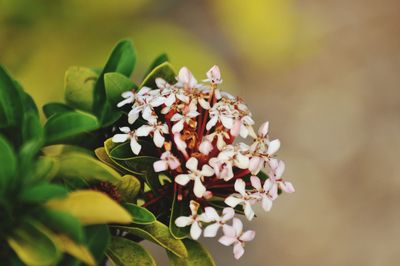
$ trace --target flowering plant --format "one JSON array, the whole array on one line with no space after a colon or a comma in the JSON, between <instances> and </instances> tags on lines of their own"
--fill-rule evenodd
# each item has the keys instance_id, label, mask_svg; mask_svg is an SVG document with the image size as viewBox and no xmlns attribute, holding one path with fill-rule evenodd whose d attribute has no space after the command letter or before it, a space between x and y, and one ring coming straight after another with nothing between
<instances>
[{"instance_id":1,"label":"flowering plant","mask_svg":"<svg viewBox=\"0 0 400 266\"><path fill-rule=\"evenodd\" d=\"M234 258L239 259L244 253L245 243L254 239L256 233L252 230L244 231L242 222L236 214L243 215L251 221L254 217L253 205L260 203L264 211L269 211L281 191L289 193L294 192L292 184L281 179L286 165L275 156L280 147L280 140L270 138L268 122L263 123L256 132L251 113L242 99L220 90L222 79L218 66L213 66L207 73L203 82L198 82L185 66L176 73L164 54L155 60L139 87L129 79L137 58L129 41L122 41L114 49L107 63L100 71L81 67L70 68L66 74L66 104L52 103L45 105L43 109L48 120L44 127L45 145L63 144L56 156L44 149L44 155L49 156L59 164L54 182L64 185L68 190L87 189L106 195L129 215L128 221L122 219L98 222L109 224L103 235L103 247L96 256L97 263L102 262L103 252L115 265L154 265L154 259L137 242L147 239L165 248L172 265L183 264L215 265L208 252L197 242L201 235L208 238L217 236L220 230L219 242L227 247L233 245ZM65 211L71 203L71 195L61 199L46 202L45 205ZM74 214L83 226L86 220L92 220L90 211L84 219L78 211ZM94 151L97 161L90 151ZM248 138L252 143L245 143ZM20 255L22 261L28 264Z\"/></svg>"}]
</instances>

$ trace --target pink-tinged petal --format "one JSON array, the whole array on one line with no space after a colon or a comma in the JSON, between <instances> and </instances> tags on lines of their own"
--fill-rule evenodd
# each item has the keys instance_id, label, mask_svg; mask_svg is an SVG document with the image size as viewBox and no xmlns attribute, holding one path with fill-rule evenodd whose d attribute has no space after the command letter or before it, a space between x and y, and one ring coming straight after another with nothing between
<instances>
[{"instance_id":1,"label":"pink-tinged petal","mask_svg":"<svg viewBox=\"0 0 400 266\"><path fill-rule=\"evenodd\" d=\"M159 160L159 161L154 162L153 167L155 171L155 172L159 172L166 171L168 169L168 165L167 161L163 160Z\"/></svg>"},{"instance_id":2,"label":"pink-tinged petal","mask_svg":"<svg viewBox=\"0 0 400 266\"><path fill-rule=\"evenodd\" d=\"M214 175L214 172L213 167L212 169L209 165L205 164L206 165L203 165L201 172L202 175L206 177L209 177Z\"/></svg>"},{"instance_id":3,"label":"pink-tinged petal","mask_svg":"<svg viewBox=\"0 0 400 266\"><path fill-rule=\"evenodd\" d=\"M146 105L143 110L142 112L142 116L145 120L149 121L151 120L153 116L152 115L153 112L149 105Z\"/></svg>"},{"instance_id":4,"label":"pink-tinged petal","mask_svg":"<svg viewBox=\"0 0 400 266\"><path fill-rule=\"evenodd\" d=\"M189 217L181 216L179 217L175 220L175 222L176 226L181 227L185 227L192 224L193 222L193 221L192 217Z\"/></svg>"},{"instance_id":5,"label":"pink-tinged petal","mask_svg":"<svg viewBox=\"0 0 400 266\"><path fill-rule=\"evenodd\" d=\"M244 212L247 219L250 221L253 219L255 214L252 208L250 203L247 201L245 204L244 208Z\"/></svg>"},{"instance_id":6,"label":"pink-tinged petal","mask_svg":"<svg viewBox=\"0 0 400 266\"><path fill-rule=\"evenodd\" d=\"M239 119L236 119L233 124L233 126L230 131L230 134L235 137L237 137L241 132L242 123L241 122Z\"/></svg>"},{"instance_id":7,"label":"pink-tinged petal","mask_svg":"<svg viewBox=\"0 0 400 266\"><path fill-rule=\"evenodd\" d=\"M195 110L191 110L191 111L187 113L187 117L193 118L197 117L200 113Z\"/></svg>"},{"instance_id":8,"label":"pink-tinged petal","mask_svg":"<svg viewBox=\"0 0 400 266\"><path fill-rule=\"evenodd\" d=\"M220 237L218 241L220 243L225 246L229 246L236 242L238 240L234 237L231 237L227 236L223 235L225 236Z\"/></svg>"},{"instance_id":9,"label":"pink-tinged petal","mask_svg":"<svg viewBox=\"0 0 400 266\"><path fill-rule=\"evenodd\" d=\"M196 171L198 166L198 162L197 158L193 157L191 157L186 163L186 168L192 171Z\"/></svg>"},{"instance_id":10,"label":"pink-tinged petal","mask_svg":"<svg viewBox=\"0 0 400 266\"><path fill-rule=\"evenodd\" d=\"M280 145L280 140L278 139L274 139L276 140L271 141L268 146L267 153L267 154L272 155L276 153L279 149L281 144Z\"/></svg>"},{"instance_id":11,"label":"pink-tinged petal","mask_svg":"<svg viewBox=\"0 0 400 266\"><path fill-rule=\"evenodd\" d=\"M161 97L157 97L153 99L150 104L153 107L158 107L165 103L165 98Z\"/></svg>"},{"instance_id":12,"label":"pink-tinged petal","mask_svg":"<svg viewBox=\"0 0 400 266\"><path fill-rule=\"evenodd\" d=\"M275 171L275 175L277 179L281 178L282 177L285 170L285 163L283 161L279 161L278 166Z\"/></svg>"},{"instance_id":13,"label":"pink-tinged petal","mask_svg":"<svg viewBox=\"0 0 400 266\"><path fill-rule=\"evenodd\" d=\"M188 103L189 101L189 97L183 94L184 93L180 93L175 96L181 101L185 103Z\"/></svg>"},{"instance_id":14,"label":"pink-tinged petal","mask_svg":"<svg viewBox=\"0 0 400 266\"><path fill-rule=\"evenodd\" d=\"M192 238L192 239L197 240L201 236L202 230L199 225L197 221L195 221L192 225L190 230L190 234Z\"/></svg>"},{"instance_id":15,"label":"pink-tinged petal","mask_svg":"<svg viewBox=\"0 0 400 266\"><path fill-rule=\"evenodd\" d=\"M203 141L199 146L199 151L204 154L207 155L212 151L213 147L211 142L207 140Z\"/></svg>"},{"instance_id":16,"label":"pink-tinged petal","mask_svg":"<svg viewBox=\"0 0 400 266\"><path fill-rule=\"evenodd\" d=\"M174 170L180 166L180 162L176 157L172 156L171 156L168 161L169 167L170 169Z\"/></svg>"},{"instance_id":17,"label":"pink-tinged petal","mask_svg":"<svg viewBox=\"0 0 400 266\"><path fill-rule=\"evenodd\" d=\"M233 248L233 251L235 259L237 259L237 260L241 258L242 257L244 253L244 249L241 243L239 242L235 243L235 244Z\"/></svg>"},{"instance_id":18,"label":"pink-tinged petal","mask_svg":"<svg viewBox=\"0 0 400 266\"><path fill-rule=\"evenodd\" d=\"M224 225L223 228L223 234L228 237L235 238L237 237L235 228L233 226L229 225ZM237 219L236 217L235 219Z\"/></svg>"},{"instance_id":19,"label":"pink-tinged petal","mask_svg":"<svg viewBox=\"0 0 400 266\"><path fill-rule=\"evenodd\" d=\"M243 201L242 199L232 196L228 196L230 197L227 197L224 201L227 205L233 208L235 208L237 205L242 203Z\"/></svg>"},{"instance_id":20,"label":"pink-tinged petal","mask_svg":"<svg viewBox=\"0 0 400 266\"><path fill-rule=\"evenodd\" d=\"M212 198L213 197L213 193L211 191L207 191L203 194L203 198L206 200L208 200Z\"/></svg>"},{"instance_id":21,"label":"pink-tinged petal","mask_svg":"<svg viewBox=\"0 0 400 266\"><path fill-rule=\"evenodd\" d=\"M255 237L255 231L251 230L249 230L245 232L240 236L239 240L247 242L252 241Z\"/></svg>"},{"instance_id":22,"label":"pink-tinged petal","mask_svg":"<svg viewBox=\"0 0 400 266\"><path fill-rule=\"evenodd\" d=\"M234 175L231 163L226 163L221 172L220 177L221 178L225 180L226 181L227 181L231 180L234 176Z\"/></svg>"},{"instance_id":23,"label":"pink-tinged petal","mask_svg":"<svg viewBox=\"0 0 400 266\"><path fill-rule=\"evenodd\" d=\"M235 165L235 166L241 169L245 169L249 168L249 165L250 161L248 157L246 156L245 156L239 152L237 154L236 152Z\"/></svg>"},{"instance_id":24,"label":"pink-tinged petal","mask_svg":"<svg viewBox=\"0 0 400 266\"><path fill-rule=\"evenodd\" d=\"M172 106L176 101L176 99L175 94L171 93L165 100L165 105L168 106Z\"/></svg>"},{"instance_id":25,"label":"pink-tinged petal","mask_svg":"<svg viewBox=\"0 0 400 266\"><path fill-rule=\"evenodd\" d=\"M236 237L241 235L242 233L243 228L243 224L241 220L237 218L233 218L232 227L233 227L235 231L235 235Z\"/></svg>"},{"instance_id":26,"label":"pink-tinged petal","mask_svg":"<svg viewBox=\"0 0 400 266\"><path fill-rule=\"evenodd\" d=\"M272 189L273 183L271 180L272 179L267 178L269 179L265 180L263 187L264 191L270 191L271 187Z\"/></svg>"},{"instance_id":27,"label":"pink-tinged petal","mask_svg":"<svg viewBox=\"0 0 400 266\"><path fill-rule=\"evenodd\" d=\"M220 119L222 123L225 128L230 129L233 127L233 119L231 117L221 116Z\"/></svg>"},{"instance_id":28,"label":"pink-tinged petal","mask_svg":"<svg viewBox=\"0 0 400 266\"><path fill-rule=\"evenodd\" d=\"M129 104L133 102L133 100L129 98L124 100L123 100L117 104L118 109L119 108L127 104Z\"/></svg>"},{"instance_id":29,"label":"pink-tinged petal","mask_svg":"<svg viewBox=\"0 0 400 266\"><path fill-rule=\"evenodd\" d=\"M211 117L209 121L208 121L206 125L206 129L209 130L215 126L218 121L218 116L215 116Z\"/></svg>"},{"instance_id":30,"label":"pink-tinged petal","mask_svg":"<svg viewBox=\"0 0 400 266\"><path fill-rule=\"evenodd\" d=\"M119 128L121 132L126 133L126 134L131 132L130 128L128 127L123 127Z\"/></svg>"},{"instance_id":31,"label":"pink-tinged petal","mask_svg":"<svg viewBox=\"0 0 400 266\"><path fill-rule=\"evenodd\" d=\"M245 186L246 186L245 182L241 179L237 179L235 182L234 186L235 190L235 191L239 192L242 196L245 196L247 194L245 190Z\"/></svg>"},{"instance_id":32,"label":"pink-tinged petal","mask_svg":"<svg viewBox=\"0 0 400 266\"><path fill-rule=\"evenodd\" d=\"M147 125L143 125L136 130L136 135L140 137L148 136L149 135L152 130L153 132L154 127Z\"/></svg>"},{"instance_id":33,"label":"pink-tinged petal","mask_svg":"<svg viewBox=\"0 0 400 266\"><path fill-rule=\"evenodd\" d=\"M184 126L184 122L183 120L179 120L178 122L173 125L172 129L172 133L178 133L182 131Z\"/></svg>"},{"instance_id":34,"label":"pink-tinged petal","mask_svg":"<svg viewBox=\"0 0 400 266\"><path fill-rule=\"evenodd\" d=\"M190 181L190 177L186 174L180 174L175 177L175 182L179 184L179 185L186 186L189 181Z\"/></svg>"},{"instance_id":35,"label":"pink-tinged petal","mask_svg":"<svg viewBox=\"0 0 400 266\"><path fill-rule=\"evenodd\" d=\"M163 145L165 141L165 139L162 134L161 134L159 130L155 130L154 133L154 138L153 136L154 145L155 143L156 147L161 148Z\"/></svg>"},{"instance_id":36,"label":"pink-tinged petal","mask_svg":"<svg viewBox=\"0 0 400 266\"><path fill-rule=\"evenodd\" d=\"M146 87L143 87L139 90L138 95L144 95L148 93L152 90L151 88L144 86Z\"/></svg>"},{"instance_id":37,"label":"pink-tinged petal","mask_svg":"<svg viewBox=\"0 0 400 266\"><path fill-rule=\"evenodd\" d=\"M267 212L271 210L273 202L272 201L268 196L264 196L262 200L262 208Z\"/></svg>"},{"instance_id":38,"label":"pink-tinged petal","mask_svg":"<svg viewBox=\"0 0 400 266\"><path fill-rule=\"evenodd\" d=\"M135 155L138 155L140 153L141 149L141 145L137 142L135 138L132 138L130 142L130 146L132 151Z\"/></svg>"},{"instance_id":39,"label":"pink-tinged petal","mask_svg":"<svg viewBox=\"0 0 400 266\"><path fill-rule=\"evenodd\" d=\"M278 160L274 158L270 158L268 161L269 167L270 165L271 170L275 172L275 171L278 167L279 166L279 162Z\"/></svg>"},{"instance_id":40,"label":"pink-tinged petal","mask_svg":"<svg viewBox=\"0 0 400 266\"><path fill-rule=\"evenodd\" d=\"M269 131L269 123L268 121L264 123L260 126L260 127L258 131L258 135L263 137L267 136L267 135Z\"/></svg>"},{"instance_id":41,"label":"pink-tinged petal","mask_svg":"<svg viewBox=\"0 0 400 266\"><path fill-rule=\"evenodd\" d=\"M223 215L221 219L221 221L225 223L226 222L230 220L234 217L235 213L234 209L232 208L227 207L225 208L224 208L222 213Z\"/></svg>"},{"instance_id":42,"label":"pink-tinged petal","mask_svg":"<svg viewBox=\"0 0 400 266\"><path fill-rule=\"evenodd\" d=\"M260 179L256 176L251 176L250 179L252 185L255 189L260 190L262 189L261 183Z\"/></svg>"},{"instance_id":43,"label":"pink-tinged petal","mask_svg":"<svg viewBox=\"0 0 400 266\"><path fill-rule=\"evenodd\" d=\"M162 132L165 134L169 133L168 125L166 124L162 124L159 128L161 131Z\"/></svg>"},{"instance_id":44,"label":"pink-tinged petal","mask_svg":"<svg viewBox=\"0 0 400 266\"><path fill-rule=\"evenodd\" d=\"M264 163L264 162L263 158L255 156L249 160L249 168L250 172L254 175L257 175L262 168Z\"/></svg>"},{"instance_id":45,"label":"pink-tinged petal","mask_svg":"<svg viewBox=\"0 0 400 266\"><path fill-rule=\"evenodd\" d=\"M132 124L138 119L139 115L139 111L136 109L132 109L128 114L128 123L131 124Z\"/></svg>"},{"instance_id":46,"label":"pink-tinged petal","mask_svg":"<svg viewBox=\"0 0 400 266\"><path fill-rule=\"evenodd\" d=\"M288 193L292 193L295 192L294 185L293 187L292 183L288 182L282 182L281 184L281 188L284 192Z\"/></svg>"},{"instance_id":47,"label":"pink-tinged petal","mask_svg":"<svg viewBox=\"0 0 400 266\"><path fill-rule=\"evenodd\" d=\"M175 133L174 136L174 141L179 151L183 153L182 154L186 157L188 157L188 155L186 149L187 145L186 142L181 139L181 134L179 133Z\"/></svg>"},{"instance_id":48,"label":"pink-tinged petal","mask_svg":"<svg viewBox=\"0 0 400 266\"><path fill-rule=\"evenodd\" d=\"M117 134L113 136L112 141L115 143L119 143L124 142L128 139L129 135L127 134Z\"/></svg>"},{"instance_id":49,"label":"pink-tinged petal","mask_svg":"<svg viewBox=\"0 0 400 266\"><path fill-rule=\"evenodd\" d=\"M197 198L202 198L204 193L206 192L206 189L201 180L200 177L196 177L194 180L194 184L193 191Z\"/></svg>"},{"instance_id":50,"label":"pink-tinged petal","mask_svg":"<svg viewBox=\"0 0 400 266\"><path fill-rule=\"evenodd\" d=\"M274 183L271 188L268 192L268 194L272 200L275 200L278 196L278 187L277 183Z\"/></svg>"},{"instance_id":51,"label":"pink-tinged petal","mask_svg":"<svg viewBox=\"0 0 400 266\"><path fill-rule=\"evenodd\" d=\"M246 126L242 124L240 126L240 136L243 138L247 138L249 134L249 129L247 128L252 126Z\"/></svg>"},{"instance_id":52,"label":"pink-tinged petal","mask_svg":"<svg viewBox=\"0 0 400 266\"><path fill-rule=\"evenodd\" d=\"M218 135L217 138L217 146L218 150L222 150L226 145L225 140L224 142L224 137L220 135Z\"/></svg>"},{"instance_id":53,"label":"pink-tinged petal","mask_svg":"<svg viewBox=\"0 0 400 266\"><path fill-rule=\"evenodd\" d=\"M221 75L219 67L216 65L214 65L206 74L211 83L213 83L217 84L221 82Z\"/></svg>"},{"instance_id":54,"label":"pink-tinged petal","mask_svg":"<svg viewBox=\"0 0 400 266\"><path fill-rule=\"evenodd\" d=\"M210 109L210 105L209 102L202 98L200 98L199 101L200 106L204 109L206 110Z\"/></svg>"},{"instance_id":55,"label":"pink-tinged petal","mask_svg":"<svg viewBox=\"0 0 400 266\"><path fill-rule=\"evenodd\" d=\"M181 114L177 113L175 113L171 118L170 120L174 122L181 120L183 117Z\"/></svg>"},{"instance_id":56,"label":"pink-tinged petal","mask_svg":"<svg viewBox=\"0 0 400 266\"><path fill-rule=\"evenodd\" d=\"M205 228L204 233L204 237L215 237L217 235L218 231L221 226L219 223L214 223L209 225Z\"/></svg>"},{"instance_id":57,"label":"pink-tinged petal","mask_svg":"<svg viewBox=\"0 0 400 266\"><path fill-rule=\"evenodd\" d=\"M126 91L125 93L124 91L121 95L122 97L126 99L130 98L134 96L134 93L131 91Z\"/></svg>"},{"instance_id":58,"label":"pink-tinged petal","mask_svg":"<svg viewBox=\"0 0 400 266\"><path fill-rule=\"evenodd\" d=\"M212 207L205 207L205 213L209 220L212 221L219 221L220 219L220 218L216 210Z\"/></svg>"},{"instance_id":59,"label":"pink-tinged petal","mask_svg":"<svg viewBox=\"0 0 400 266\"><path fill-rule=\"evenodd\" d=\"M193 76L191 72L190 72L188 68L184 67L182 67L179 72L178 75L178 81L190 87L191 88L195 87L196 83L197 85L197 81Z\"/></svg>"},{"instance_id":60,"label":"pink-tinged petal","mask_svg":"<svg viewBox=\"0 0 400 266\"><path fill-rule=\"evenodd\" d=\"M168 87L169 85L165 80L159 77L155 79L155 82L156 84L159 89L164 89Z\"/></svg>"}]
</instances>

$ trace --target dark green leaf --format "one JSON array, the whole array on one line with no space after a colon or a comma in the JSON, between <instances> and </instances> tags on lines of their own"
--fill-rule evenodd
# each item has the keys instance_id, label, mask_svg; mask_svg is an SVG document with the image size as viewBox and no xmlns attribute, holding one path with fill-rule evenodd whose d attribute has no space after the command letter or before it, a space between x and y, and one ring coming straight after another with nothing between
<instances>
[{"instance_id":1,"label":"dark green leaf","mask_svg":"<svg viewBox=\"0 0 400 266\"><path fill-rule=\"evenodd\" d=\"M155 266L156 264L154 260L148 252L140 245L130 240L119 237L112 237L110 245L107 250L106 253L109 259L113 262L115 266Z\"/></svg>"},{"instance_id":2,"label":"dark green leaf","mask_svg":"<svg viewBox=\"0 0 400 266\"><path fill-rule=\"evenodd\" d=\"M169 61L168 55L165 53L164 53L160 55L154 59L145 75L146 76L155 68L161 64L165 62Z\"/></svg>"},{"instance_id":3,"label":"dark green leaf","mask_svg":"<svg viewBox=\"0 0 400 266\"><path fill-rule=\"evenodd\" d=\"M96 260L99 266L102 261L104 257L104 253L106 249L110 242L111 235L107 225L92 225L94 226L89 226L85 227L86 243L86 245Z\"/></svg>"},{"instance_id":4,"label":"dark green leaf","mask_svg":"<svg viewBox=\"0 0 400 266\"><path fill-rule=\"evenodd\" d=\"M132 215L133 219L133 223L140 224L150 224L156 221L156 217L150 211L145 208L140 207L135 204L129 203L125 203L127 204L123 204L123 207Z\"/></svg>"},{"instance_id":5,"label":"dark green leaf","mask_svg":"<svg viewBox=\"0 0 400 266\"><path fill-rule=\"evenodd\" d=\"M94 130L98 128L99 124L97 118L87 113L81 112L75 111L77 112L69 112L56 114L49 118L49 119L45 125L45 129L46 137L47 144L52 144L61 143L78 134Z\"/></svg>"},{"instance_id":6,"label":"dark green leaf","mask_svg":"<svg viewBox=\"0 0 400 266\"><path fill-rule=\"evenodd\" d=\"M152 70L143 81L139 88L141 88L145 86L154 89L156 89L155 79L159 77L160 77L167 81L168 82L173 83L175 80L176 75L175 71L169 62L165 62L163 63Z\"/></svg>"},{"instance_id":7,"label":"dark green leaf","mask_svg":"<svg viewBox=\"0 0 400 266\"><path fill-rule=\"evenodd\" d=\"M172 253L167 251L171 266L215 266L215 263L212 258L208 251L198 242L190 239L183 240L189 255L185 258L181 258L177 256Z\"/></svg>"},{"instance_id":8,"label":"dark green leaf","mask_svg":"<svg viewBox=\"0 0 400 266\"><path fill-rule=\"evenodd\" d=\"M69 112L74 110L74 109L67 105L62 103L47 103L49 104L45 104L42 109L46 117L47 118L49 118L53 115L61 113Z\"/></svg>"},{"instance_id":9,"label":"dark green leaf","mask_svg":"<svg viewBox=\"0 0 400 266\"><path fill-rule=\"evenodd\" d=\"M104 76L105 87L107 98L112 107L118 108L116 106L118 102L119 102L123 99L121 95L123 93L130 90L134 89L136 90L137 88L133 82L130 79L123 75L119 73L115 72L110 72L112 73L106 73Z\"/></svg>"},{"instance_id":10,"label":"dark green leaf","mask_svg":"<svg viewBox=\"0 0 400 266\"><path fill-rule=\"evenodd\" d=\"M185 257L188 255L185 247L182 241L173 237L170 233L168 227L160 222L157 221L153 223L148 225L123 226L112 226L114 227L135 235L153 242L161 246L170 251L174 254L180 257Z\"/></svg>"},{"instance_id":11,"label":"dark green leaf","mask_svg":"<svg viewBox=\"0 0 400 266\"><path fill-rule=\"evenodd\" d=\"M21 100L21 95L22 93L19 87L18 87L10 76L2 66L0 66L0 128L12 126L17 126L21 120L23 113L22 115L23 106Z\"/></svg>"},{"instance_id":12,"label":"dark green leaf","mask_svg":"<svg viewBox=\"0 0 400 266\"><path fill-rule=\"evenodd\" d=\"M8 185L15 177L17 169L17 164L15 155L13 149L9 144L6 139L4 139L0 134L0 160L1 164L0 173L0 192L3 192L4 190Z\"/></svg>"},{"instance_id":13,"label":"dark green leaf","mask_svg":"<svg viewBox=\"0 0 400 266\"><path fill-rule=\"evenodd\" d=\"M176 226L175 221L178 217L183 216L190 216L190 209L188 208L189 204L189 200L184 199L178 202L176 193L175 193L173 202L171 210L170 222L169 223L169 229L171 233L175 238L180 239L187 237L190 231L190 227L180 227Z\"/></svg>"},{"instance_id":14,"label":"dark green leaf","mask_svg":"<svg viewBox=\"0 0 400 266\"><path fill-rule=\"evenodd\" d=\"M129 175L126 175L122 176L121 181L114 184L117 190L121 196L121 200L125 202L136 202L136 199L141 187L141 183L135 176Z\"/></svg>"},{"instance_id":15,"label":"dark green leaf","mask_svg":"<svg viewBox=\"0 0 400 266\"><path fill-rule=\"evenodd\" d=\"M46 183L42 183L31 187L26 187L19 195L19 199L24 202L33 203L42 203L54 198L62 198L67 196L68 192L65 188L59 185L55 184Z\"/></svg>"},{"instance_id":16,"label":"dark green leaf","mask_svg":"<svg viewBox=\"0 0 400 266\"><path fill-rule=\"evenodd\" d=\"M71 237L75 242L82 243L84 240L84 235L83 228L79 220L73 216L68 213L48 208L45 208L39 211L38 219L44 224L55 232L65 234Z\"/></svg>"}]
</instances>

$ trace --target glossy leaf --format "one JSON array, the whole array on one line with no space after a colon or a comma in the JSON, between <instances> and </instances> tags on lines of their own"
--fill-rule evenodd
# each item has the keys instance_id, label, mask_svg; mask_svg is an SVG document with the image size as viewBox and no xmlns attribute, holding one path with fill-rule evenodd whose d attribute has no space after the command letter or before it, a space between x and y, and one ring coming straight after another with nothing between
<instances>
[{"instance_id":1,"label":"glossy leaf","mask_svg":"<svg viewBox=\"0 0 400 266\"><path fill-rule=\"evenodd\" d=\"M75 111L76 112L69 112L61 113L54 115L46 122L45 127L46 138L47 144L51 144L62 143L70 138L79 134L97 129L99 125L97 118L87 113Z\"/></svg>"},{"instance_id":2,"label":"glossy leaf","mask_svg":"<svg viewBox=\"0 0 400 266\"><path fill-rule=\"evenodd\" d=\"M17 169L17 163L15 155L13 149L10 145L7 140L0 135L0 160L1 164L0 173L0 192L4 191L4 190L12 180L15 177Z\"/></svg>"},{"instance_id":3,"label":"glossy leaf","mask_svg":"<svg viewBox=\"0 0 400 266\"><path fill-rule=\"evenodd\" d=\"M82 190L69 193L68 197L61 199L55 199L46 203L46 206L52 209L66 212L78 218L82 224L88 225L92 224L115 223L128 224L132 222L132 219L130 214L116 202L103 193L91 190Z\"/></svg>"},{"instance_id":4,"label":"glossy leaf","mask_svg":"<svg viewBox=\"0 0 400 266\"><path fill-rule=\"evenodd\" d=\"M65 79L64 83L65 91L65 99L67 104L75 108L90 112L92 108L93 104L93 99L94 89L96 82L98 78L98 74L89 68L74 66L68 69L65 74Z\"/></svg>"},{"instance_id":5,"label":"glossy leaf","mask_svg":"<svg viewBox=\"0 0 400 266\"><path fill-rule=\"evenodd\" d=\"M183 216L190 216L190 209L188 208L189 204L188 200L183 199L183 200L178 202L177 197L175 192L173 203L171 208L171 212L169 224L169 229L171 233L174 237L178 239L182 239L188 236L190 231L190 227L186 226L187 227L180 227L176 226L175 221L178 217Z\"/></svg>"},{"instance_id":6,"label":"glossy leaf","mask_svg":"<svg viewBox=\"0 0 400 266\"><path fill-rule=\"evenodd\" d=\"M71 152L66 154L59 157L59 171L57 175L65 179L69 179L82 178L88 181L94 180L105 181L113 183L118 183L121 179L120 174L110 167L105 164L86 154L82 153L75 152Z\"/></svg>"},{"instance_id":7,"label":"glossy leaf","mask_svg":"<svg viewBox=\"0 0 400 266\"><path fill-rule=\"evenodd\" d=\"M120 179L122 180L114 184L117 190L121 196L121 200L125 202L135 202L141 187L141 183L135 176L129 175L125 175Z\"/></svg>"},{"instance_id":8,"label":"glossy leaf","mask_svg":"<svg viewBox=\"0 0 400 266\"><path fill-rule=\"evenodd\" d=\"M130 240L124 238L118 237L113 237L109 246L106 252L108 258L112 261L115 266L155 266L156 264L154 260L148 252L140 245Z\"/></svg>"},{"instance_id":9,"label":"glossy leaf","mask_svg":"<svg viewBox=\"0 0 400 266\"><path fill-rule=\"evenodd\" d=\"M179 257L185 257L188 255L185 247L182 241L173 237L170 233L168 227L160 222L157 221L153 223L148 225L123 226L115 226L115 228L118 228L129 233L148 240L153 242L163 247Z\"/></svg>"},{"instance_id":10,"label":"glossy leaf","mask_svg":"<svg viewBox=\"0 0 400 266\"><path fill-rule=\"evenodd\" d=\"M7 72L1 65L0 67L0 128L2 128L11 126L15 126L21 121L23 108L20 95L21 95L20 88L16 86L14 81Z\"/></svg>"},{"instance_id":11,"label":"glossy leaf","mask_svg":"<svg viewBox=\"0 0 400 266\"><path fill-rule=\"evenodd\" d=\"M171 266L214 266L216 265L208 251L198 242L190 239L184 239L183 241L188 252L188 256L184 258L179 257L170 252L167 252L170 263Z\"/></svg>"},{"instance_id":12,"label":"glossy leaf","mask_svg":"<svg viewBox=\"0 0 400 266\"><path fill-rule=\"evenodd\" d=\"M156 218L153 213L148 210L145 208L138 206L136 204L128 203L127 203L122 206L131 214L131 215L133 219L133 223L140 224L150 224L155 222Z\"/></svg>"},{"instance_id":13,"label":"glossy leaf","mask_svg":"<svg viewBox=\"0 0 400 266\"><path fill-rule=\"evenodd\" d=\"M46 118L50 118L51 116L56 114L63 113L67 112L74 111L74 109L67 105L62 103L47 103L49 104L45 104L42 108L44 115L45 113Z\"/></svg>"},{"instance_id":14,"label":"glossy leaf","mask_svg":"<svg viewBox=\"0 0 400 266\"><path fill-rule=\"evenodd\" d=\"M42 203L54 198L63 198L67 196L68 192L64 187L56 184L46 183L41 183L34 186L26 187L19 195L19 199L24 202L31 203Z\"/></svg>"},{"instance_id":15,"label":"glossy leaf","mask_svg":"<svg viewBox=\"0 0 400 266\"><path fill-rule=\"evenodd\" d=\"M154 89L158 88L157 87L155 83L155 79L158 77L162 78L168 82L172 83L175 81L176 73L174 69L170 63L166 62L163 63L159 65L150 72L143 81L139 88L141 88L145 86Z\"/></svg>"},{"instance_id":16,"label":"glossy leaf","mask_svg":"<svg viewBox=\"0 0 400 266\"><path fill-rule=\"evenodd\" d=\"M119 73L115 72L110 72L112 73L106 73L104 76L105 87L107 98L110 104L116 108L117 103L121 101L123 99L121 95L123 93L127 91L129 91L133 89L138 89L135 85L130 79L123 75Z\"/></svg>"},{"instance_id":17,"label":"glossy leaf","mask_svg":"<svg viewBox=\"0 0 400 266\"><path fill-rule=\"evenodd\" d=\"M146 76L155 68L161 64L165 62L168 62L169 60L168 55L166 53L162 53L164 54L160 54L158 57L157 56L151 64L146 74L144 75Z\"/></svg>"},{"instance_id":18,"label":"glossy leaf","mask_svg":"<svg viewBox=\"0 0 400 266\"><path fill-rule=\"evenodd\" d=\"M100 265L104 257L104 254L108 245L109 245L111 237L110 232L107 225L93 225L85 228L86 241L86 245L96 260L98 265Z\"/></svg>"},{"instance_id":19,"label":"glossy leaf","mask_svg":"<svg viewBox=\"0 0 400 266\"><path fill-rule=\"evenodd\" d=\"M37 266L41 266L54 265L58 260L60 256L60 251L48 231L46 230L40 225L36 223L27 223L22 227L15 230L12 236L8 239L8 243L22 261L27 265Z\"/></svg>"}]
</instances>

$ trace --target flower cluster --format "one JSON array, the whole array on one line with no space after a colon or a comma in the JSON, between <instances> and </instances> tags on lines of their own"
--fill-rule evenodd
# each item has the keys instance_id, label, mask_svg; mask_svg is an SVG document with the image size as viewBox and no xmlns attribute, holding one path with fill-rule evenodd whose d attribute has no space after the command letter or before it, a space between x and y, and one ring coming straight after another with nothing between
<instances>
[{"instance_id":1,"label":"flower cluster","mask_svg":"<svg viewBox=\"0 0 400 266\"><path fill-rule=\"evenodd\" d=\"M178 217L175 221L176 226L181 227L190 226L190 234L193 239L198 239L204 230L203 237L215 237L221 227L223 235L219 239L220 243L227 246L233 245L235 259L240 258L244 252L244 243L255 238L255 232L250 230L243 232L242 223L234 214L243 210L248 220L252 220L254 216L253 205L260 203L265 211L269 211L281 190L288 193L295 192L292 184L281 179L286 165L274 157L280 146L280 141L269 137L269 122L264 122L256 132L253 128L255 123L247 106L241 99L219 90L218 86L222 81L219 68L215 66L208 71L204 83L198 83L189 70L185 67L181 68L175 84L171 84L159 77L155 81L158 89L145 87L137 91L130 91L123 94L124 99L117 106L132 105L128 115L128 122L131 126L120 127L121 134L114 135L113 142L124 142L129 140L132 152L137 155L143 153L140 138L151 138L155 146L159 149L160 159L154 163L154 171L164 172L174 180L173 188L178 200L187 200L192 215ZM220 214L210 203L215 198L223 199L227 207ZM254 141L250 145L240 142L234 142L237 137ZM268 178L259 174L263 168L267 169ZM145 121L137 126L139 119Z\"/></svg>"}]
</instances>

